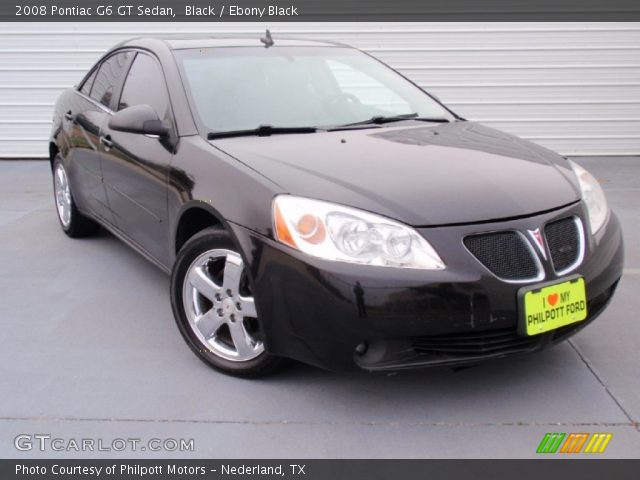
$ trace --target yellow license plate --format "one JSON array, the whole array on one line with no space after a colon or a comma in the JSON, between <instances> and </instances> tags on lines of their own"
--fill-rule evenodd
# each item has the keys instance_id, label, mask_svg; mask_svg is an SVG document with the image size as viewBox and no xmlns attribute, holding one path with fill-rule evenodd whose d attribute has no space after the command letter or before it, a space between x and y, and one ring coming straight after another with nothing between
<instances>
[{"instance_id":1,"label":"yellow license plate","mask_svg":"<svg viewBox=\"0 0 640 480\"><path fill-rule=\"evenodd\" d=\"M524 327L523 332L530 336L544 333L567 325L585 320L587 316L587 305L584 279L580 277L565 282L526 291L521 298L523 305Z\"/></svg>"}]
</instances>

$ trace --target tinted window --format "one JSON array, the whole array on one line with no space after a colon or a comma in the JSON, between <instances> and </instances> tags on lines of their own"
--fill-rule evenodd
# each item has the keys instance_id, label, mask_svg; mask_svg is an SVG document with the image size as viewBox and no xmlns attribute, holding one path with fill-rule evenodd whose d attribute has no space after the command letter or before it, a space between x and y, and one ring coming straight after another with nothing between
<instances>
[{"instance_id":1,"label":"tinted window","mask_svg":"<svg viewBox=\"0 0 640 480\"><path fill-rule=\"evenodd\" d=\"M130 58L133 52L121 52L110 57L102 63L95 78L91 92L90 97L104 105L109 107L114 92L118 87L124 74Z\"/></svg>"},{"instance_id":2,"label":"tinted window","mask_svg":"<svg viewBox=\"0 0 640 480\"><path fill-rule=\"evenodd\" d=\"M88 96L90 92L95 78L97 73L97 69L95 69L83 84L81 88L81 92L86 95Z\"/></svg>"},{"instance_id":3,"label":"tinted window","mask_svg":"<svg viewBox=\"0 0 640 480\"><path fill-rule=\"evenodd\" d=\"M158 63L148 55L142 54L138 54L127 76L118 107L118 110L133 106L146 104L151 106L162 120L169 118L169 102L167 94L162 70Z\"/></svg>"}]
</instances>

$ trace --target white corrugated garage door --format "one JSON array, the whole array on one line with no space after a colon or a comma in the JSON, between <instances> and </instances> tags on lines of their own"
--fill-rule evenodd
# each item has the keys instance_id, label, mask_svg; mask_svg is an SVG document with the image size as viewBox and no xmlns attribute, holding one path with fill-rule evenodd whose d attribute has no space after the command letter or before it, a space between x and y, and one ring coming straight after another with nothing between
<instances>
[{"instance_id":1,"label":"white corrugated garage door","mask_svg":"<svg viewBox=\"0 0 640 480\"><path fill-rule=\"evenodd\" d=\"M522 136L565 154L580 155L640 155L640 23L630 23L282 23L272 24L206 23L7 23L0 26L0 157L46 157L49 126L53 104L60 90L76 83L103 52L117 42L128 37L178 32L198 34L235 33L258 35L268 25L274 34L323 39L345 42L372 53L438 96L461 115Z\"/></svg>"}]
</instances>

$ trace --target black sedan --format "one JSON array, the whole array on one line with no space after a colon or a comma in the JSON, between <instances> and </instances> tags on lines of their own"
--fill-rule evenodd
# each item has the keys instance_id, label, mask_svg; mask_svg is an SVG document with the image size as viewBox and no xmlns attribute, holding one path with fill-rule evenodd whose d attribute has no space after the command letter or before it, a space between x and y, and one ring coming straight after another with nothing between
<instances>
[{"instance_id":1,"label":"black sedan","mask_svg":"<svg viewBox=\"0 0 640 480\"><path fill-rule=\"evenodd\" d=\"M610 300L623 271L623 249L620 225L595 178L575 163L540 146L462 118L399 73L356 48L324 42L273 39L265 38L136 39L119 44L100 59L77 87L65 91L57 101L49 150L57 211L63 231L72 238L93 234L101 225L171 275L171 301L178 328L193 351L208 364L224 372L248 376L267 374L290 358L334 370L384 371L418 367L474 364L482 360L535 351L568 338L599 315Z\"/></svg>"}]
</instances>

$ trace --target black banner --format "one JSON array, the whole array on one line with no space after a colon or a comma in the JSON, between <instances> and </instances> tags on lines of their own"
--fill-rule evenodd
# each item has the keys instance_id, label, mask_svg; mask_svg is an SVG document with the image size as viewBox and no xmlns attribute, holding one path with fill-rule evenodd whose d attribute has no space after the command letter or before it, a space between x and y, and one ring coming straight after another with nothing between
<instances>
[{"instance_id":1,"label":"black banner","mask_svg":"<svg viewBox=\"0 0 640 480\"><path fill-rule=\"evenodd\" d=\"M298 460L67 460L0 460L0 476L1 480L18 479L60 480L64 478L85 479L125 479L130 480L153 479L235 479L334 480L381 480L444 479L449 478L457 480L472 479L546 480L559 479L600 480L608 478L619 480L636 479L640 462L636 460L406 460Z\"/></svg>"},{"instance_id":2,"label":"black banner","mask_svg":"<svg viewBox=\"0 0 640 480\"><path fill-rule=\"evenodd\" d=\"M162 21L173 22L262 21L275 22L300 21L525 21L640 21L640 2L636 0L397 0L285 0L279 1L233 0L16 0L12 1L2 0L0 7L0 21L114 21L121 22Z\"/></svg>"}]
</instances>

